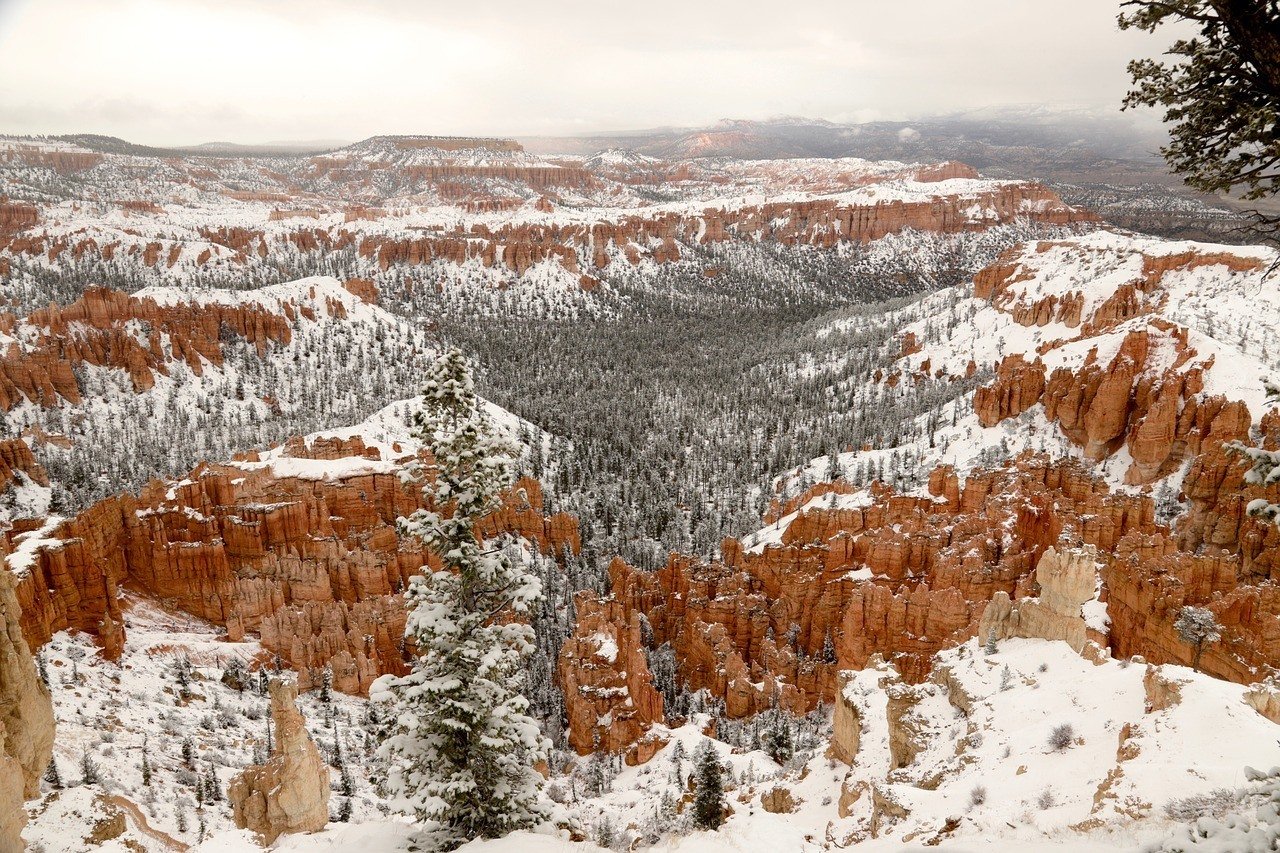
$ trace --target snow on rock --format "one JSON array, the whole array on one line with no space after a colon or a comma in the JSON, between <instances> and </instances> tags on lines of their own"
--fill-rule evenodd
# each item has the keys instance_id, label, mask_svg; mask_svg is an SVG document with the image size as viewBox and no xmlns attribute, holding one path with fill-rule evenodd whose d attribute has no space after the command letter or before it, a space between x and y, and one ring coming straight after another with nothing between
<instances>
[{"instance_id":1,"label":"snow on rock","mask_svg":"<svg viewBox=\"0 0 1280 853\"><path fill-rule=\"evenodd\" d=\"M1276 727L1243 701L1244 688L1177 667L1165 667L1181 681L1182 702L1152 714L1145 711L1144 668L1121 661L1088 662L1061 642L1017 639L1002 641L996 653L987 655L977 640L939 655L934 682L910 689L904 712L893 691L883 690L884 671L873 668L852 674L844 690L844 699L859 708L863 734L853 765L842 782L843 791L865 790L830 827L837 838L851 842L877 837L963 847L989 837L1035 850L1075 836L1085 850L1090 843L1125 849L1170 825L1163 808L1173 800L1241 784L1247 763L1268 763L1280 757ZM896 755L892 743L909 730L915 753ZM1071 728L1056 746L1050 736L1059 725ZM873 788L894 808L885 810L868 795Z\"/></svg>"}]
</instances>

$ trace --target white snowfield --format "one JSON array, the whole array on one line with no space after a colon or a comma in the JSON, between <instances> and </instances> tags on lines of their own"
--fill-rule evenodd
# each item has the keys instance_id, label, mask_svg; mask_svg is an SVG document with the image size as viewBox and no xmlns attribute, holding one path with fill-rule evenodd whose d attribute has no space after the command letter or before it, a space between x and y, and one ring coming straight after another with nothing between
<instances>
[{"instance_id":1,"label":"white snowfield","mask_svg":"<svg viewBox=\"0 0 1280 853\"><path fill-rule=\"evenodd\" d=\"M761 752L732 752L725 743L711 741L729 771L727 799L734 812L718 832L682 830L636 849L693 853L854 849L877 853L937 849L957 851L1135 851L1180 832L1181 822L1166 815L1165 807L1189 797L1250 789L1245 767L1280 765L1279 729L1242 701L1243 687L1172 666L1161 673L1180 684L1182 702L1164 711L1144 712L1143 664L1109 660L1097 666L1075 654L1064 642L1007 639L989 656L975 640L938 656L965 700L932 683L916 688L921 698L910 719L921 749L911 764L891 770L883 669L854 673L844 693L862 714L861 745L852 768L819 754L783 769ZM262 723L244 719L243 709L265 701L248 691L240 695L217 682L215 663L236 650L193 620L176 623L141 604L130 611L132 632L121 669L88 658L79 662L87 703L67 684L53 687L62 727L58 749L65 776L72 779L82 748L105 757L107 747L127 760L99 758L117 793L140 802L146 794L134 766L141 739L157 719L198 720L215 700L235 712L226 734L193 727L202 757L210 738L234 737L238 725L252 741ZM684 789L673 781L675 741L691 756L707 737L692 724L666 732L672 741L644 766L623 768L605 794L553 806L558 821L576 823L590 838L604 819L620 830L645 824L666 794L677 798ZM354 747L346 755L356 774L357 807L351 824L332 823L319 834L283 837L274 849L312 853L358 849L372 853L408 851L415 830L403 816L379 816L377 794L364 778L377 762ZM77 846L76 830L61 822L73 807L92 812L92 785L62 793L63 805L34 810L27 837L68 853L112 848ZM466 853L600 853L592 841L574 842L550 824L538 830L463 846ZM164 650L187 649L202 676L194 684L200 698L181 708L164 699L166 657L155 653L162 641ZM207 838L192 848L201 853L250 853L262 849L248 832L231 828L224 807L206 807ZM134 697L112 713L120 720L113 743L103 745L92 721L103 718L103 697L89 687L118 677L117 695ZM878 796L895 801L906 817L881 817L877 836L870 835L870 788L840 817L841 790L874 784ZM183 791L158 784L159 800L142 806L153 828L194 841L176 829L175 807L163 799ZM360 742L359 699L336 697L340 730L350 746ZM324 747L330 736L323 705L312 694L302 700L313 734ZM796 805L792 813L769 813L760 796L779 786L789 791ZM225 782L247 755L248 745L211 757ZM65 680L69 651L82 644L60 635L51 647L54 670ZM169 778L167 755L179 746L153 736L151 757L161 781ZM164 851L130 821L126 837L148 851ZM1063 723L1073 727L1068 746L1051 746L1050 733ZM1265 848L1229 846L1204 849L1242 852ZM682 764L684 779L693 767L688 757ZM567 786L554 776L548 786Z\"/></svg>"}]
</instances>

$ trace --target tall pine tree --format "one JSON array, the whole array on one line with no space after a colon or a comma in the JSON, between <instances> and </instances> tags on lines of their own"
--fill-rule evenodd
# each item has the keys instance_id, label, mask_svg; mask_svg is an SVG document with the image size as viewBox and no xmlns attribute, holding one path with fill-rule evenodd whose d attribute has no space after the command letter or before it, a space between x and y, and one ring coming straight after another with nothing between
<instances>
[{"instance_id":1,"label":"tall pine tree","mask_svg":"<svg viewBox=\"0 0 1280 853\"><path fill-rule=\"evenodd\" d=\"M476 528L481 518L499 506L502 492L513 484L515 447L497 437L476 396L469 366L461 351L450 350L432 365L423 386L423 406L415 417L416 433L433 455L423 487L428 507L401 521L402 533L421 538L442 562L442 569L411 578L406 594L409 612L405 635L418 655L411 672L403 677L385 676L373 684L372 699L391 704L388 729L378 752L388 763L385 785L399 806L430 825L430 841L444 851L477 837L494 838L535 823L546 815L538 791L540 778L533 765L544 759L549 745L528 713L529 704L522 692L525 661L534 650L534 631L523 621L541 595L538 577L515 563L502 548L485 543Z\"/></svg>"}]
</instances>

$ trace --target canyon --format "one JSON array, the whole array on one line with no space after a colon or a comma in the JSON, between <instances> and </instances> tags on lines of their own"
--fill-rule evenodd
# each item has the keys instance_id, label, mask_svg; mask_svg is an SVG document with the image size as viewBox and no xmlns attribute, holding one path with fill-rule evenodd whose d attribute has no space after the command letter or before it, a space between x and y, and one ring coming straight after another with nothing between
<instances>
[{"instance_id":1,"label":"canyon","mask_svg":"<svg viewBox=\"0 0 1280 853\"><path fill-rule=\"evenodd\" d=\"M378 136L325 154L252 158L103 153L69 141L5 139L0 146L0 264L8 310L0 314L0 490L3 494L0 749L0 846L45 833L61 808L90 810L112 832L142 837L87 791L49 796L43 773L111 746L86 734L98 725L148 750L143 724L99 694L111 679L166 731L197 731L199 759L156 753L175 791L185 768L228 792L230 813L203 800L149 817L183 843L235 826L271 843L282 833L331 832L331 806L373 824L388 807L372 759L380 712L365 699L375 678L408 672L405 586L441 561L397 522L426 505L419 476L433 461L413 427L415 378L452 335L494 321L493 335L517 340L654 322L663 302L672 314L716 304L729 324L766 304L792 323L741 382L795 382L775 435L748 446L776 467L759 477L719 447L741 481L738 493L689 493L675 471L630 470L614 456L588 481L582 440L618 424L572 424L576 394L613 387L615 362L584 383L574 364L540 364L562 378L547 422L486 402L498 431L519 445L521 477L481 529L546 575L530 694L556 747L547 784L587 822L631 812L609 792L649 791L673 774L680 804L689 793L677 750L713 743L734 770L735 811L824 822L830 847L888 838L933 845L960 826L935 814L991 773L1017 797L1016 766L1050 779L1053 763L1012 734L1019 706L1046 725L1068 705L1088 708L1078 755L1089 764L1053 824L1080 834L1153 817L1159 761L1193 766L1201 752L1176 752L1166 732L1200 732L1210 707L1259 738L1279 719L1273 677L1280 660L1277 526L1247 513L1251 500L1280 501L1280 484L1245 486L1240 443L1280 450L1280 417L1263 400L1280 302L1260 287L1273 251L1168 241L1117 231L1039 182L989 179L962 163L654 158L618 150L591 157L533 155L513 140ZM677 425L626 424L628 442L682 447L693 470L712 456L678 390L662 389L641 405ZM889 423L879 442L826 440L815 401ZM803 741L803 768L759 749L762 722L782 718ZM1187 605L1210 610L1222 634L1200 651L1181 639L1174 622ZM628 530L636 505L672 520L659 537ZM780 269L813 286L808 303L776 298ZM269 734L224 735L226 707L240 708ZM1092 675L1117 697L1114 719L1083 688ZM742 398L719 398L696 416L721 425ZM210 449L194 467L170 447L197 437ZM483 379L496 389L512 365L494 360ZM116 760L134 806L133 764ZM821 441L789 444L788 431L818 433ZM96 456L130 457L127 476ZM1193 787L1224 784L1218 764ZM1245 760L1226 746L1213 760ZM195 687L174 692L175 671ZM704 546L707 530L733 533Z\"/></svg>"}]
</instances>

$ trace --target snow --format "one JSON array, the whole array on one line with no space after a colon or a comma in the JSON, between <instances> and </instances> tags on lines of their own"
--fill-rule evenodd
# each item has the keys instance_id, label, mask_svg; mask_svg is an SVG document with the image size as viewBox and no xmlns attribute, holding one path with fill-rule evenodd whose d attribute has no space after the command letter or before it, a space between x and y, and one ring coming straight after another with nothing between
<instances>
[{"instance_id":1,"label":"snow","mask_svg":"<svg viewBox=\"0 0 1280 853\"><path fill-rule=\"evenodd\" d=\"M7 569L19 577L25 576L30 570L41 550L47 548L55 548L62 544L61 540L48 536L64 521L64 517L54 514L44 519L38 528L14 536L14 550L5 557Z\"/></svg>"},{"instance_id":2,"label":"snow","mask_svg":"<svg viewBox=\"0 0 1280 853\"><path fill-rule=\"evenodd\" d=\"M596 655L603 660L613 664L616 661L619 650L615 638L611 635L604 632L598 632L591 637L596 646Z\"/></svg>"}]
</instances>

